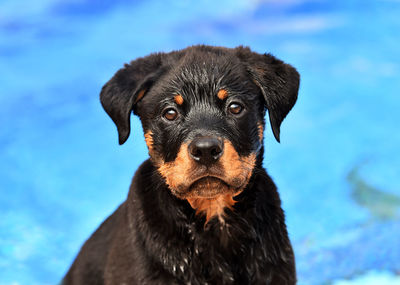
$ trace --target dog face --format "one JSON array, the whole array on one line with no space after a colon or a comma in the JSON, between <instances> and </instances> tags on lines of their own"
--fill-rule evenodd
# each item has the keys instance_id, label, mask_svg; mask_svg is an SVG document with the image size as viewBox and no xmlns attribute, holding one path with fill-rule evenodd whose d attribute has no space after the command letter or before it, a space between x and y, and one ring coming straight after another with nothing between
<instances>
[{"instance_id":1,"label":"dog face","mask_svg":"<svg viewBox=\"0 0 400 285\"><path fill-rule=\"evenodd\" d=\"M299 81L299 77L295 69L269 55L261 55L242 47L231 49L203 46L195 46L177 52L153 54L147 57L138 59L121 69L103 88L101 94L101 101L106 111L117 125L120 144L124 143L129 136L130 128L129 118L132 111L140 117L151 159L173 194L181 199L186 199L197 212L206 214L207 220L216 215L221 217L226 207L230 208L236 202L232 199L245 188L249 181L256 163L257 157L262 147L265 109L268 109L273 132L278 142L280 124L296 101Z\"/></svg>"}]
</instances>

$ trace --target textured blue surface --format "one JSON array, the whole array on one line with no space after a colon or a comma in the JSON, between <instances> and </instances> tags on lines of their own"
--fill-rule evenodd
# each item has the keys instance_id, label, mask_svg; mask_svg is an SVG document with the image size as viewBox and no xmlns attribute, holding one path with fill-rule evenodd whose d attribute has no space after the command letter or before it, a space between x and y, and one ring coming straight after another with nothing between
<instances>
[{"instance_id":1,"label":"textured blue surface","mask_svg":"<svg viewBox=\"0 0 400 285\"><path fill-rule=\"evenodd\" d=\"M155 51L168 51L199 43L226 46L248 45L258 52L270 52L295 66L302 76L298 103L282 125L281 144L275 143L271 132L265 132L266 157L264 164L279 187L296 256L299 284L326 284L341 280L338 284L373 284L377 282L399 285L400 259L400 137L399 124L400 56L400 3L396 1L327 0L223 1L127 1L51 0L29 1L1 0L0 8L0 284L56 284L62 277L85 239L126 197L131 177L138 165L148 157L139 120L134 118L132 136L124 146L118 146L115 127L100 106L98 96L101 87L123 63Z\"/></svg>"}]
</instances>

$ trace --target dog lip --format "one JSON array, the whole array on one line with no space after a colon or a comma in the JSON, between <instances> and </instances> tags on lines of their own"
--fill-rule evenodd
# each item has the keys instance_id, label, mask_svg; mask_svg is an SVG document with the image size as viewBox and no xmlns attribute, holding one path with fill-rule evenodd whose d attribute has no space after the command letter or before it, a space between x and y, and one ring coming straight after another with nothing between
<instances>
[{"instance_id":1,"label":"dog lip","mask_svg":"<svg viewBox=\"0 0 400 285\"><path fill-rule=\"evenodd\" d=\"M217 181L224 185L228 187L232 187L225 180L217 176L206 174L205 175L195 176L194 179L191 179L191 182L185 185L182 184L175 188L173 192L177 195L177 196L182 197L193 191L196 187L198 185L204 182L208 179L212 179L215 183Z\"/></svg>"},{"instance_id":2,"label":"dog lip","mask_svg":"<svg viewBox=\"0 0 400 285\"><path fill-rule=\"evenodd\" d=\"M199 198L212 198L218 195L229 192L232 187L222 179L218 177L214 176L207 175L197 179L187 188L187 194L194 197L195 196Z\"/></svg>"},{"instance_id":3,"label":"dog lip","mask_svg":"<svg viewBox=\"0 0 400 285\"><path fill-rule=\"evenodd\" d=\"M226 183L223 179L217 176L211 175L206 175L201 177L200 177L194 180L195 181L191 184L193 184L199 181L206 179L212 179L219 180L225 183Z\"/></svg>"},{"instance_id":4,"label":"dog lip","mask_svg":"<svg viewBox=\"0 0 400 285\"><path fill-rule=\"evenodd\" d=\"M199 190L197 187L198 186L202 187L200 189L204 187L201 186L202 182L206 182L207 178L211 180L210 183L219 183L223 186L220 190L225 189L225 191L214 193L208 191L204 192L198 197L206 197L210 198L216 196L214 195L225 193L226 191L234 193L238 193L238 191L241 191L243 187L243 183L239 183L229 182L222 177L215 173L211 174L207 173L202 175L195 175L191 180L191 182L185 185L181 185L173 190L173 192L178 198L185 199L188 195L192 195ZM210 192L207 194L205 193ZM236 181L239 182L241 181Z\"/></svg>"},{"instance_id":5,"label":"dog lip","mask_svg":"<svg viewBox=\"0 0 400 285\"><path fill-rule=\"evenodd\" d=\"M217 180L222 183L223 183L228 186L230 186L225 180L217 176L209 175L205 175L200 177L199 177L192 182L189 187L190 188L191 188L197 183L199 183L203 181L204 180L208 179Z\"/></svg>"},{"instance_id":6,"label":"dog lip","mask_svg":"<svg viewBox=\"0 0 400 285\"><path fill-rule=\"evenodd\" d=\"M195 178L190 184L190 185L186 188L190 190L195 184L201 182L201 180L206 179L211 179L220 181L222 183L232 189L239 190L243 188L243 182L242 180L238 178L234 178L231 182L229 182L222 177L218 175L208 174L206 174Z\"/></svg>"}]
</instances>

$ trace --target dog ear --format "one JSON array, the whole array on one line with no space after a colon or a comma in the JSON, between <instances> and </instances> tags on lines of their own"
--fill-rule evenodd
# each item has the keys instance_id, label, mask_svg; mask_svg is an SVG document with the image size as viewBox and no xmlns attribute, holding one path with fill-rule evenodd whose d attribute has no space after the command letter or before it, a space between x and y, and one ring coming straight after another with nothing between
<instances>
[{"instance_id":1,"label":"dog ear","mask_svg":"<svg viewBox=\"0 0 400 285\"><path fill-rule=\"evenodd\" d=\"M103 87L100 94L100 100L103 107L106 112L111 118L117 127L119 138L119 144L123 144L128 139L130 132L130 116L134 106L139 101L140 101L149 90L153 84L161 75L164 71L162 64L162 58L164 54L160 53L156 53L142 58L136 59L119 70L116 73Z\"/></svg>"},{"instance_id":2,"label":"dog ear","mask_svg":"<svg viewBox=\"0 0 400 285\"><path fill-rule=\"evenodd\" d=\"M282 122L294 105L297 99L298 90L299 88L300 76L294 67L281 61L270 54L260 54L253 52L248 47L238 47L236 50L236 54L242 62L244 62L247 66L249 73L256 85L260 87L269 116L270 122L274 136L279 143L280 140L280 127Z\"/></svg>"}]
</instances>

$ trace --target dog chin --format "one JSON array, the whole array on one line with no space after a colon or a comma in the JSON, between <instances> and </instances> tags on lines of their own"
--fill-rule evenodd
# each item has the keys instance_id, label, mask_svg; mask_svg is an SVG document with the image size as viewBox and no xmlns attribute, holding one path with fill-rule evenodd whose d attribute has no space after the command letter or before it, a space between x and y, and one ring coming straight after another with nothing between
<instances>
[{"instance_id":1,"label":"dog chin","mask_svg":"<svg viewBox=\"0 0 400 285\"><path fill-rule=\"evenodd\" d=\"M192 184L183 191L178 192L174 191L174 194L180 198L184 199L191 198L213 198L218 196L222 194L234 194L238 191L223 180L219 178L211 176L206 176L194 181Z\"/></svg>"}]
</instances>

